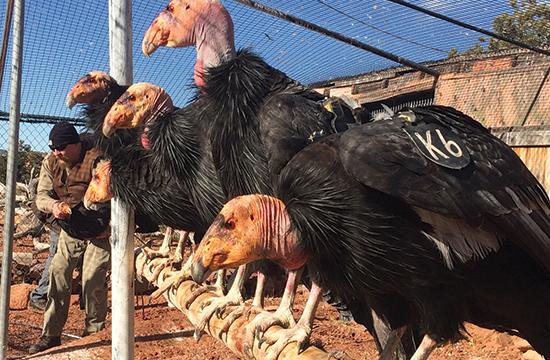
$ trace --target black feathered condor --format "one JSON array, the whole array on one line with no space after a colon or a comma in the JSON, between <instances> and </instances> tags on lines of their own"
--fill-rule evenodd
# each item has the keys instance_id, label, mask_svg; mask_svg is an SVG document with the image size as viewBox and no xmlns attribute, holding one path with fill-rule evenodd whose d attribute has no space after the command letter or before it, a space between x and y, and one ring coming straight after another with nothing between
<instances>
[{"instance_id":1,"label":"black feathered condor","mask_svg":"<svg viewBox=\"0 0 550 360\"><path fill-rule=\"evenodd\" d=\"M342 299L362 299L392 324L393 336L399 336L408 324L415 322L426 335L417 351L418 358L425 359L437 343L452 339L462 331L464 320L495 329L515 332L528 341L543 356L550 357L550 202L544 189L511 148L495 137L477 121L449 107L430 106L404 110L389 120L370 123L321 139L302 150L283 168L274 187L274 196L256 194L237 197L226 204L208 231L193 258L193 278L199 282L211 271L262 259L270 259L295 272L306 264L313 284L308 304L296 328L289 334L293 340L304 341L311 328L320 289L329 289ZM279 339L272 339L276 352L286 345L286 338L280 335Z\"/></svg>"}]
</instances>

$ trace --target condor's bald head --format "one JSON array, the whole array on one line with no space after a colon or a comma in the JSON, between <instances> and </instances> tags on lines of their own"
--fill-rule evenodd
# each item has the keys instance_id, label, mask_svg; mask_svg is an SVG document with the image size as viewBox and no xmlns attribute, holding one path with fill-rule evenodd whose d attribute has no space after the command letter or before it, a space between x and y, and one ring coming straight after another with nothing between
<instances>
[{"instance_id":1,"label":"condor's bald head","mask_svg":"<svg viewBox=\"0 0 550 360\"><path fill-rule=\"evenodd\" d=\"M111 76L104 72L100 71L92 71L79 79L70 89L66 97L66 106L70 109L76 105L77 103L91 105L101 103L109 95L112 88L118 85L116 81Z\"/></svg>"},{"instance_id":2,"label":"condor's bald head","mask_svg":"<svg viewBox=\"0 0 550 360\"><path fill-rule=\"evenodd\" d=\"M161 87L148 83L138 83L129 87L125 93L119 98L106 115L103 126L103 133L106 137L110 137L117 129L122 129L135 128L168 113L172 112L174 108L171 97Z\"/></svg>"}]
</instances>

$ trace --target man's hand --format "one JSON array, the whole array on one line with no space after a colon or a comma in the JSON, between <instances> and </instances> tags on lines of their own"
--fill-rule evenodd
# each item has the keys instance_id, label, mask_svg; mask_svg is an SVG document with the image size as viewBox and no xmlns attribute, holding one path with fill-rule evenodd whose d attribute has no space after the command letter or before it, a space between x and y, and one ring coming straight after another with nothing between
<instances>
[{"instance_id":1,"label":"man's hand","mask_svg":"<svg viewBox=\"0 0 550 360\"><path fill-rule=\"evenodd\" d=\"M71 215L72 212L70 207L67 203L60 201L56 201L52 207L52 213L55 218L60 219L68 219Z\"/></svg>"}]
</instances>

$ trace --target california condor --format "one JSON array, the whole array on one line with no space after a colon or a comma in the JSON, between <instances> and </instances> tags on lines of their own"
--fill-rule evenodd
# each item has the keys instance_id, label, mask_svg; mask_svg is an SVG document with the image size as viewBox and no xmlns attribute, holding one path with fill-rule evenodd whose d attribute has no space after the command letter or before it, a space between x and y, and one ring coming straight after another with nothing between
<instances>
[{"instance_id":1,"label":"california condor","mask_svg":"<svg viewBox=\"0 0 550 360\"><path fill-rule=\"evenodd\" d=\"M370 123L321 139L302 150L284 167L274 186L274 196L256 195L240 196L227 203L205 235L193 258L193 278L200 283L210 271L268 258L293 271L297 271L306 264L313 284L303 316L285 338L268 339L270 358L274 358L289 341L304 342L311 331L313 318L321 288L329 289L342 299L364 299L377 313L387 318L397 337L409 323L417 323L425 337L412 359L426 359L436 344L453 338L462 331L464 321L501 330L516 331L542 355L550 358L550 202L544 189L513 151L475 120L451 108L440 106L430 106L402 111L389 120Z\"/></svg>"}]
</instances>

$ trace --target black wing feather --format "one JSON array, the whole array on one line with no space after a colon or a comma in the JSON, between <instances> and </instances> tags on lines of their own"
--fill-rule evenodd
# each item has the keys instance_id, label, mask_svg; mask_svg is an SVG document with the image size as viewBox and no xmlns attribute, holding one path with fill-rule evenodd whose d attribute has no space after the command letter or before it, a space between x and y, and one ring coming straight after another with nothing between
<instances>
[{"instance_id":1,"label":"black wing feather","mask_svg":"<svg viewBox=\"0 0 550 360\"><path fill-rule=\"evenodd\" d=\"M548 216L550 212L550 202L541 185L512 150L471 118L452 109L439 106L409 109L415 113L417 122L433 122L455 133L465 145L472 161L466 168L459 170L448 169L429 160L419 151L403 130L403 121L398 116L390 120L365 125L342 134L340 155L345 168L354 177L365 185L401 199L410 205L454 218L466 220L469 224L479 224L490 221L499 229L506 229L509 237L541 262L546 268L550 270L550 222Z\"/></svg>"}]
</instances>

